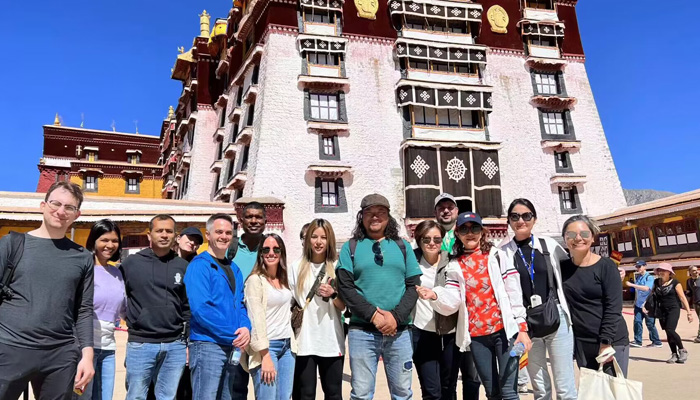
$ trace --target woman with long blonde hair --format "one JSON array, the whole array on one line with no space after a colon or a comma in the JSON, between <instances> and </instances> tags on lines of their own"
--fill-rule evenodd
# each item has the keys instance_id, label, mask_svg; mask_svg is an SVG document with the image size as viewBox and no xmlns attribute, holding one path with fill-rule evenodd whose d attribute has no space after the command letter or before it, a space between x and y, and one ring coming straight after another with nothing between
<instances>
[{"instance_id":1,"label":"woman with long blonde hair","mask_svg":"<svg viewBox=\"0 0 700 400\"><path fill-rule=\"evenodd\" d=\"M345 352L345 341L341 315L341 311L346 307L338 297L335 282L335 268L338 256L336 248L335 235L331 225L326 219L315 219L310 224L305 234L302 258L291 265L289 272L289 283L295 300L303 309L303 320L297 336L298 349L295 370L293 394L293 400L316 398L317 369L326 400L342 399L343 356Z\"/></svg>"}]
</instances>

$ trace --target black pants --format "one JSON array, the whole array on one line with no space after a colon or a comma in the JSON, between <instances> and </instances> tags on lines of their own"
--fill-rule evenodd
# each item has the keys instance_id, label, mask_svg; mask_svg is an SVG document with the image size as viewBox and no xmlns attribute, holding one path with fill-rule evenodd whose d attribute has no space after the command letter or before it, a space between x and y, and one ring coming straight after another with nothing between
<instances>
[{"instance_id":1,"label":"black pants","mask_svg":"<svg viewBox=\"0 0 700 400\"><path fill-rule=\"evenodd\" d=\"M458 369L458 364L454 361L455 353L459 351L455 346L455 333L440 336L434 332L425 331L414 327L412 331L413 353L413 359L421 387L422 399L427 400L452 400L456 393L457 373L452 372L453 368Z\"/></svg>"},{"instance_id":2,"label":"black pants","mask_svg":"<svg viewBox=\"0 0 700 400\"><path fill-rule=\"evenodd\" d=\"M344 357L296 356L294 375L294 382L292 396L292 400L312 400L316 399L316 379L318 371L325 400L342 400L342 385Z\"/></svg>"},{"instance_id":3,"label":"black pants","mask_svg":"<svg viewBox=\"0 0 700 400\"><path fill-rule=\"evenodd\" d=\"M668 343L673 354L676 354L679 349L684 349L682 341L676 330L680 316L680 308L675 308L670 310L664 310L663 315L660 319L660 324L662 328L666 333Z\"/></svg>"},{"instance_id":4,"label":"black pants","mask_svg":"<svg viewBox=\"0 0 700 400\"><path fill-rule=\"evenodd\" d=\"M600 343L584 342L574 338L574 356L579 368L587 368L596 370L600 367L596 359L600 350ZM624 345L614 345L613 348L615 351L615 358L620 366L623 373L626 378L629 361L629 344ZM616 376L612 362L611 362L604 365L603 371L609 375Z\"/></svg>"},{"instance_id":5,"label":"black pants","mask_svg":"<svg viewBox=\"0 0 700 400\"><path fill-rule=\"evenodd\" d=\"M29 383L31 383L35 398L39 400L70 400L72 396L75 376L80 352L76 344L68 345L49 350L27 349L0 344L0 400L17 400Z\"/></svg>"},{"instance_id":6,"label":"black pants","mask_svg":"<svg viewBox=\"0 0 700 400\"><path fill-rule=\"evenodd\" d=\"M456 363L453 369L454 380L455 386L457 381L457 370L461 371L462 377L462 399L467 400L479 400L479 393L481 384L475 364L473 354L471 350L466 352L460 352L458 347L455 347L455 355L454 359ZM452 391L454 392L456 397L456 391Z\"/></svg>"}]
</instances>

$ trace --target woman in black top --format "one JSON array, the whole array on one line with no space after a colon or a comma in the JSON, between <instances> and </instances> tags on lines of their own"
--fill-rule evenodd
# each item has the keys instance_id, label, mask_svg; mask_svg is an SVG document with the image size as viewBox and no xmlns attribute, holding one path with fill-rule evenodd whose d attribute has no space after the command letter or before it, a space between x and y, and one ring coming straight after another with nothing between
<instances>
[{"instance_id":1,"label":"woman in black top","mask_svg":"<svg viewBox=\"0 0 700 400\"><path fill-rule=\"evenodd\" d=\"M655 274L660 277L655 280L652 293L658 302L660 315L659 319L661 327L667 333L667 340L672 352L672 356L666 363L685 363L688 357L688 352L684 347L681 339L676 330L679 321L681 304L687 313L687 317L689 324L694 320L688 303L681 286L677 280L673 277L674 273L671 265L667 263L661 263L655 268Z\"/></svg>"},{"instance_id":2,"label":"woman in black top","mask_svg":"<svg viewBox=\"0 0 700 400\"><path fill-rule=\"evenodd\" d=\"M561 262L562 277L565 295L571 314L575 339L574 344L575 359L580 368L598 369L599 365L595 358L611 347L615 350L615 357L626 377L629 357L629 344L627 327L622 315L622 289L620 276L615 263L608 258L604 258L591 252L591 246L595 235L599 233L597 226L586 216L578 215L570 218L565 222L562 233L572 259ZM603 363L605 372L614 376L610 355Z\"/></svg>"}]
</instances>

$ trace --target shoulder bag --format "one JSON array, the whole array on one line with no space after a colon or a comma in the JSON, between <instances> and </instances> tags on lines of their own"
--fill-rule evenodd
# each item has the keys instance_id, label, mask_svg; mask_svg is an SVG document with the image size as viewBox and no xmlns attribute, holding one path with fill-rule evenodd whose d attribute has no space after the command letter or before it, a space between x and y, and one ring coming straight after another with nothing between
<instances>
[{"instance_id":1,"label":"shoulder bag","mask_svg":"<svg viewBox=\"0 0 700 400\"><path fill-rule=\"evenodd\" d=\"M302 325L303 319L303 315L306 308L313 298L315 294L322 282L325 275L325 263L324 263L306 297L303 307L298 304L296 300L293 300L293 303L291 307L291 324L294 331L295 335L298 335Z\"/></svg>"}]
</instances>

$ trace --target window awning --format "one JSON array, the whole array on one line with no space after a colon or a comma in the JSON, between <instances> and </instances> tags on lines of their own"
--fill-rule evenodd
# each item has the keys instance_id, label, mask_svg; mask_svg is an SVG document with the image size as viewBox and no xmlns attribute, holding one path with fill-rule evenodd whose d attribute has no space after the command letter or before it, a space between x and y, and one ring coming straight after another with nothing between
<instances>
[{"instance_id":1,"label":"window awning","mask_svg":"<svg viewBox=\"0 0 700 400\"><path fill-rule=\"evenodd\" d=\"M396 92L398 106L415 105L437 108L447 108L469 110L483 110L488 112L492 111L492 97L491 88L476 86L457 86L433 84L405 80L401 80L397 85Z\"/></svg>"},{"instance_id":2,"label":"window awning","mask_svg":"<svg viewBox=\"0 0 700 400\"><path fill-rule=\"evenodd\" d=\"M314 173L317 177L328 178L336 178L341 177L345 173L352 173L352 167L343 165L308 165L307 171Z\"/></svg>"},{"instance_id":3,"label":"window awning","mask_svg":"<svg viewBox=\"0 0 700 400\"><path fill-rule=\"evenodd\" d=\"M564 23L553 21L533 21L523 20L519 22L521 29L522 36L529 35L549 36L556 37L564 37Z\"/></svg>"},{"instance_id":4,"label":"window awning","mask_svg":"<svg viewBox=\"0 0 700 400\"><path fill-rule=\"evenodd\" d=\"M297 40L300 53L301 52L317 52L340 53L345 53L348 39L327 37L322 37L311 35L299 34Z\"/></svg>"},{"instance_id":5,"label":"window awning","mask_svg":"<svg viewBox=\"0 0 700 400\"><path fill-rule=\"evenodd\" d=\"M301 7L308 8L320 9L333 11L337 11L342 13L344 0L300 0Z\"/></svg>"},{"instance_id":6,"label":"window awning","mask_svg":"<svg viewBox=\"0 0 700 400\"><path fill-rule=\"evenodd\" d=\"M389 9L392 16L401 14L412 15L428 18L435 18L453 20L461 20L481 23L483 10L481 4L464 3L460 3L436 0L391 0L389 3Z\"/></svg>"},{"instance_id":7,"label":"window awning","mask_svg":"<svg viewBox=\"0 0 700 400\"><path fill-rule=\"evenodd\" d=\"M475 46L466 45L444 44L433 42L426 42L402 38L398 38L396 45L396 52L398 57L403 57L450 62L455 63L477 63L486 64L486 46Z\"/></svg>"},{"instance_id":8,"label":"window awning","mask_svg":"<svg viewBox=\"0 0 700 400\"><path fill-rule=\"evenodd\" d=\"M553 185L568 187L573 185L585 183L587 179L585 175L560 174L556 174L550 178L550 183Z\"/></svg>"}]
</instances>

